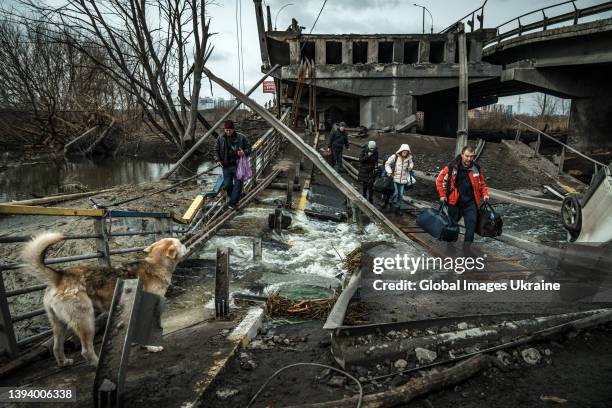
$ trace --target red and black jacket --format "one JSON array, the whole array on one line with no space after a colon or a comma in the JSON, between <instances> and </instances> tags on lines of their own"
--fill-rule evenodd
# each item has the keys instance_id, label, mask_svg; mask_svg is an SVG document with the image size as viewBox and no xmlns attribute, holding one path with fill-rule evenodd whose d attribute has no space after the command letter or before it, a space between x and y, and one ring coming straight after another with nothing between
<instances>
[{"instance_id":1,"label":"red and black jacket","mask_svg":"<svg viewBox=\"0 0 612 408\"><path fill-rule=\"evenodd\" d=\"M440 198L447 197L447 201L449 205L456 205L459 199L459 191L456 187L456 180L461 162L461 156L459 155L451 162L441 170L436 180L436 187ZM479 207L481 202L482 197L488 196L488 193L482 168L476 162L472 162L472 166L469 170L469 177L474 195L474 199L477 207Z\"/></svg>"}]
</instances>

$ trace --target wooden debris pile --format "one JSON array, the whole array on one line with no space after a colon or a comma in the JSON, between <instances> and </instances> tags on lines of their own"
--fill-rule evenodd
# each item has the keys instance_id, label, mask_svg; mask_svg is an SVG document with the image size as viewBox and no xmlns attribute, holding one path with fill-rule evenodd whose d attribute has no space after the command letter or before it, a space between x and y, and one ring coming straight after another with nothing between
<instances>
[{"instance_id":1,"label":"wooden debris pile","mask_svg":"<svg viewBox=\"0 0 612 408\"><path fill-rule=\"evenodd\" d=\"M326 298L303 300L292 300L277 294L271 294L266 301L266 306L267 314L272 318L289 317L326 320L337 299L337 296ZM367 311L365 304L362 302L355 302L350 304L345 318L345 322L353 323L360 322L364 322Z\"/></svg>"},{"instance_id":2,"label":"wooden debris pile","mask_svg":"<svg viewBox=\"0 0 612 408\"><path fill-rule=\"evenodd\" d=\"M349 274L355 273L360 270L361 264L362 250L360 245L352 251L345 257L344 262L344 266Z\"/></svg>"}]
</instances>

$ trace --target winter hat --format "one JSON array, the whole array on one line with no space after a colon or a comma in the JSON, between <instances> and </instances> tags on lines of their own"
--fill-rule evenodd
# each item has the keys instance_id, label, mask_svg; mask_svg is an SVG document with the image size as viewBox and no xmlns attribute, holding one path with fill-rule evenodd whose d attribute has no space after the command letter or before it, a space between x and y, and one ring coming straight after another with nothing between
<instances>
[{"instance_id":1,"label":"winter hat","mask_svg":"<svg viewBox=\"0 0 612 408\"><path fill-rule=\"evenodd\" d=\"M224 123L224 129L235 129L235 126L233 121L231 120L226 120Z\"/></svg>"},{"instance_id":2,"label":"winter hat","mask_svg":"<svg viewBox=\"0 0 612 408\"><path fill-rule=\"evenodd\" d=\"M402 152L403 151L409 151L407 152L411 153L410 148L408 144L402 144L398 150L397 149L396 154L398 154Z\"/></svg>"},{"instance_id":3,"label":"winter hat","mask_svg":"<svg viewBox=\"0 0 612 408\"><path fill-rule=\"evenodd\" d=\"M344 122L340 122L339 125L339 127L346 127L346 123Z\"/></svg>"},{"instance_id":4,"label":"winter hat","mask_svg":"<svg viewBox=\"0 0 612 408\"><path fill-rule=\"evenodd\" d=\"M368 146L369 149L372 150L376 148L376 142L374 141L369 141L367 146Z\"/></svg>"}]
</instances>

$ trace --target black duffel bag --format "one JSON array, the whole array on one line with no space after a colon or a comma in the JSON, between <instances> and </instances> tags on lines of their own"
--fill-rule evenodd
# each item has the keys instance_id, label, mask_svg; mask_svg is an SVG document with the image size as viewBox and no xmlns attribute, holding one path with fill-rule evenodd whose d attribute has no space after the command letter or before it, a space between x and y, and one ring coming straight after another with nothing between
<instances>
[{"instance_id":1,"label":"black duffel bag","mask_svg":"<svg viewBox=\"0 0 612 408\"><path fill-rule=\"evenodd\" d=\"M459 233L459 227L448 214L446 207L446 204L442 203L439 209L432 208L428 208L422 211L418 216L416 220L416 224L432 236L442 241L453 242L457 241Z\"/></svg>"},{"instance_id":2,"label":"black duffel bag","mask_svg":"<svg viewBox=\"0 0 612 408\"><path fill-rule=\"evenodd\" d=\"M378 177L375 179L373 186L374 191L385 194L393 193L394 189L393 178L385 174Z\"/></svg>"},{"instance_id":3,"label":"black duffel bag","mask_svg":"<svg viewBox=\"0 0 612 408\"><path fill-rule=\"evenodd\" d=\"M503 223L501 216L495 212L491 204L485 202L480 207L478 211L478 217L476 231L477 234L484 237L496 237L502 235Z\"/></svg>"}]
</instances>

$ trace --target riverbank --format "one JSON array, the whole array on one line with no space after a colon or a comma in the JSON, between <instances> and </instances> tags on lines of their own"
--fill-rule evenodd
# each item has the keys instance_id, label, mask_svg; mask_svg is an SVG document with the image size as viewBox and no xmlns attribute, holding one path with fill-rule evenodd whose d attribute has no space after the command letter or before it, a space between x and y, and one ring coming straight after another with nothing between
<instances>
[{"instance_id":1,"label":"riverbank","mask_svg":"<svg viewBox=\"0 0 612 408\"><path fill-rule=\"evenodd\" d=\"M175 146L169 143L158 135L147 133L135 133L119 137L115 135L116 149L110 154L87 157L64 157L61 152L51 151L42 147L34 149L24 146L17 150L7 150L0 155L0 202L7 202L15 200L24 200L62 193L73 193L94 190L122 185L157 181L180 156ZM210 137L191 158L187 160L177 173L180 178L190 176L214 159L214 137ZM238 130L246 134L252 142L261 136L268 127L262 120L246 120L237 124Z\"/></svg>"}]
</instances>

